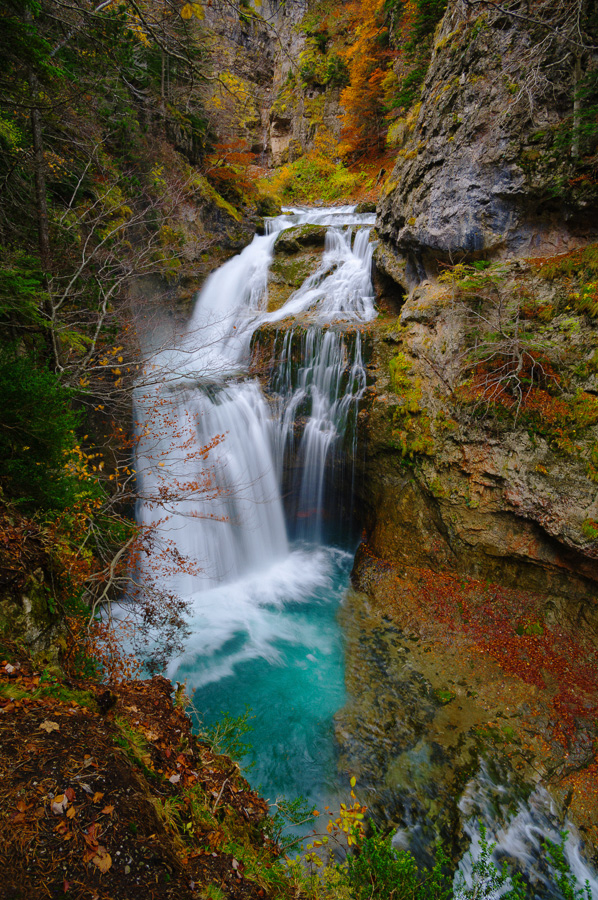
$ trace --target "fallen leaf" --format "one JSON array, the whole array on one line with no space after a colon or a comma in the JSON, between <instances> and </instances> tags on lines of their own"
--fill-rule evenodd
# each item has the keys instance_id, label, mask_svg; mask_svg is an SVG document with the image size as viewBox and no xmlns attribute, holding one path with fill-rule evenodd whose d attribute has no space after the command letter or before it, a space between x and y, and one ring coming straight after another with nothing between
<instances>
[{"instance_id":1,"label":"fallen leaf","mask_svg":"<svg viewBox=\"0 0 598 900\"><path fill-rule=\"evenodd\" d=\"M76 809L73 805L68 809L66 814L68 818L73 818L76 814Z\"/></svg>"},{"instance_id":2,"label":"fallen leaf","mask_svg":"<svg viewBox=\"0 0 598 900\"><path fill-rule=\"evenodd\" d=\"M68 787L65 792L65 794L71 803L75 798L76 796L74 789L72 787Z\"/></svg>"},{"instance_id":3,"label":"fallen leaf","mask_svg":"<svg viewBox=\"0 0 598 900\"><path fill-rule=\"evenodd\" d=\"M92 798L92 802L96 803L100 801L103 798L104 794L103 792L95 792Z\"/></svg>"},{"instance_id":4,"label":"fallen leaf","mask_svg":"<svg viewBox=\"0 0 598 900\"><path fill-rule=\"evenodd\" d=\"M108 805L102 809L101 812L103 814L111 815L114 810L115 807L112 805Z\"/></svg>"},{"instance_id":5,"label":"fallen leaf","mask_svg":"<svg viewBox=\"0 0 598 900\"><path fill-rule=\"evenodd\" d=\"M107 872L110 868L112 864L111 856L103 846L99 845L96 854L91 860L100 870L103 873Z\"/></svg>"},{"instance_id":6,"label":"fallen leaf","mask_svg":"<svg viewBox=\"0 0 598 900\"><path fill-rule=\"evenodd\" d=\"M49 720L45 720L40 726L39 730L45 730L48 734L54 731L60 730L59 724L53 721Z\"/></svg>"},{"instance_id":7,"label":"fallen leaf","mask_svg":"<svg viewBox=\"0 0 598 900\"><path fill-rule=\"evenodd\" d=\"M66 809L69 803L68 799L65 794L60 794L55 797L51 802L51 808L52 812L56 815L62 815Z\"/></svg>"},{"instance_id":8,"label":"fallen leaf","mask_svg":"<svg viewBox=\"0 0 598 900\"><path fill-rule=\"evenodd\" d=\"M169 782L173 784L177 784L180 780L181 777L180 774L174 774L169 777Z\"/></svg>"},{"instance_id":9,"label":"fallen leaf","mask_svg":"<svg viewBox=\"0 0 598 900\"><path fill-rule=\"evenodd\" d=\"M95 823L90 825L86 833L82 835L89 849L86 854L85 861L89 861L93 855L97 852L99 833L98 835L99 827L99 823Z\"/></svg>"},{"instance_id":10,"label":"fallen leaf","mask_svg":"<svg viewBox=\"0 0 598 900\"><path fill-rule=\"evenodd\" d=\"M17 807L16 807L19 812L24 813L30 806L24 800L20 800L17 804Z\"/></svg>"}]
</instances>

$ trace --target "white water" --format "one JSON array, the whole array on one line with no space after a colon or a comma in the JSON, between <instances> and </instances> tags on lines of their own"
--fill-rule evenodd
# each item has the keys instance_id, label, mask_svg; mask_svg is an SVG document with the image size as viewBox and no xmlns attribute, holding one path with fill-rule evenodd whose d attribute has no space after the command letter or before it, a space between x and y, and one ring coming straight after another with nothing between
<instances>
[{"instance_id":1,"label":"white water","mask_svg":"<svg viewBox=\"0 0 598 900\"><path fill-rule=\"evenodd\" d=\"M167 674L201 690L202 710L242 712L246 702L256 709L259 771L264 790L308 794L311 802L324 805L335 792L331 716L343 703L342 650L333 614L347 580L350 556L323 545L331 501L325 475L354 450L352 424L366 384L358 326L375 316L370 278L371 252L367 229L374 217L356 217L350 207L342 210L295 210L270 222L270 230L207 279L183 338L173 347L157 351L148 360L144 378L136 393L137 469L140 492L138 520L154 533L157 552L145 575L189 602L190 634L183 656L172 661ZM540 792L501 822L483 775L472 781L463 801L474 856L479 848L478 818L488 823L488 839L498 841L497 854L517 859L547 897L555 894L548 886L548 872L539 862L543 835L556 839L556 818L545 815L545 797ZM284 228L309 222L329 227L321 267L278 311L266 313L268 270L277 234ZM270 387L275 402L266 402L258 380L247 376L251 336L261 324L287 320L277 343L277 363ZM588 878L597 897L598 883L581 858L577 837L567 844L571 867L581 884ZM286 511L281 496L283 471L291 459L295 461ZM461 868L466 877L472 868L466 857ZM290 316L300 321L300 328L287 327ZM300 418L304 424L298 438L295 425Z\"/></svg>"},{"instance_id":2,"label":"white water","mask_svg":"<svg viewBox=\"0 0 598 900\"><path fill-rule=\"evenodd\" d=\"M480 824L486 828L486 840L495 846L493 857L499 869L504 859L523 875L537 897L555 897L554 874L543 847L547 839L558 846L561 842L561 831L569 833L563 850L572 875L577 879L577 887L582 888L588 882L594 898L598 897L598 877L581 855L582 841L570 821L559 821L556 808L547 791L541 786L536 787L526 801L517 796L515 786L508 781L499 782L491 777L487 765L482 764L480 771L466 786L459 804L465 823L465 830L471 841L470 849L461 862L456 878L462 875L467 887L471 887L473 863L480 857Z\"/></svg>"},{"instance_id":3,"label":"white water","mask_svg":"<svg viewBox=\"0 0 598 900\"><path fill-rule=\"evenodd\" d=\"M330 578L330 562L317 546L291 547L280 493L284 457L294 450L292 436L299 411L306 422L299 450L301 472L295 516L308 515L311 526L302 535L320 544L323 536L324 476L333 456L340 452L348 424L366 385L359 338L352 337L349 345L340 332L322 330L323 324L367 322L375 316L370 275L372 249L367 240L373 216L358 216L348 208L292 211L269 222L269 234L255 237L252 244L210 276L200 294L186 332L177 346L154 353L147 363L142 387L137 388L135 410L138 444L136 466L140 496L136 518L154 535L154 545L162 551L148 563L145 574L162 588L190 601L192 634L183 659L173 661L168 674L175 675L179 667L197 661L191 684L220 678L251 657L276 658L275 642L282 632L276 610L288 603L302 602ZM276 238L282 229L306 223L329 225L320 270L275 313L266 312L268 271ZM266 402L258 380L247 376L251 336L261 324L299 315L313 323L301 352L305 357L298 379L292 377L290 356L283 351L274 387L278 398L274 408ZM233 642L227 658L215 657L228 642ZM289 330L288 353L295 337Z\"/></svg>"}]
</instances>

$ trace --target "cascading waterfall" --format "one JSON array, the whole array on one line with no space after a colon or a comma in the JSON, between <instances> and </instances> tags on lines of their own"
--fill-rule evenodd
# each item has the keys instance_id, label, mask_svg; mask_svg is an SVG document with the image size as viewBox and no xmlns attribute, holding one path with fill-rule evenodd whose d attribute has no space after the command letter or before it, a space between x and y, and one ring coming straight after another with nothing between
<instances>
[{"instance_id":1,"label":"cascading waterfall","mask_svg":"<svg viewBox=\"0 0 598 900\"><path fill-rule=\"evenodd\" d=\"M199 296L188 328L176 347L152 352L135 399L138 446L136 464L140 493L137 518L153 535L159 550L146 577L189 601L190 634L183 657L172 661L168 673L201 690L198 702L206 719L219 718L223 709L241 714L247 702L255 711L253 742L269 749L257 755L257 779L268 793L306 794L312 803L328 803L335 792L332 716L344 701L342 650L335 612L348 583L351 554L321 543L326 468L340 459L366 380L357 325L374 317L369 229L374 216L357 216L351 207L326 210L294 209L267 224L268 231L210 277ZM268 271L276 238L282 229L303 223L329 227L320 268L276 313L266 312ZM291 316L302 322L301 330L290 330L281 350L268 404L257 380L248 376L251 338L257 328ZM284 512L281 494L282 475L295 449L298 505ZM294 448L296 420L303 422L303 435ZM318 510L308 523L301 520L303 510ZM306 526L296 530L289 516ZM300 354L299 369L292 361Z\"/></svg>"},{"instance_id":2,"label":"cascading waterfall","mask_svg":"<svg viewBox=\"0 0 598 900\"><path fill-rule=\"evenodd\" d=\"M324 537L324 519L334 513L334 498L327 495L325 481L327 470L336 472L336 482L342 481L342 467L347 456L351 459L355 457L357 431L354 427L358 406L366 387L366 378L362 355L361 335L358 330L347 333L312 325L300 330L289 329L281 335L280 347L275 354L278 361L270 386L278 399L279 409L276 450L280 476L294 459L290 489L292 501L286 505L291 511L290 519L295 525L294 536L321 542ZM304 418L305 424L300 440L296 441L295 426L298 418ZM345 443L345 437L350 437L349 447Z\"/></svg>"},{"instance_id":3,"label":"cascading waterfall","mask_svg":"<svg viewBox=\"0 0 598 900\"><path fill-rule=\"evenodd\" d=\"M268 234L254 239L253 243L209 278L198 299L190 324L179 346L153 354L143 384L136 392L137 460L139 488L138 521L161 536L162 543L201 572L168 570L161 575L170 590L188 598L251 572L264 571L290 554L280 495L280 479L283 462L282 448L289 448L294 419L299 409L307 417L299 454L303 461L298 514L314 507L321 521L324 470L331 450L341 445L350 413L364 393L365 377L359 337L352 340L353 358L349 359L347 341L333 330L322 332L322 324L338 321L364 322L375 316L370 276L371 254L368 228L358 230L352 245L352 232L333 227L345 219L354 224L368 224L372 217L355 215L351 210L295 211L271 221ZM276 313L265 313L268 271L276 237L282 229L308 222L330 224L321 267ZM257 380L246 377L251 337L257 326L302 313L319 323L310 327L300 352L304 361L296 386L291 375L292 331L282 355L277 387L279 419L273 418ZM319 525L309 536L317 540L321 537Z\"/></svg>"},{"instance_id":4,"label":"cascading waterfall","mask_svg":"<svg viewBox=\"0 0 598 900\"><path fill-rule=\"evenodd\" d=\"M518 793L517 785L506 780L498 781L492 777L487 764L482 763L479 771L468 783L458 805L465 819L465 830L471 841L470 850L463 859L456 876L456 885L463 879L466 887L471 887L473 863L480 855L480 826L484 825L487 840L495 844L494 857L499 867L505 861L516 861L517 866L538 897L554 897L554 874L542 846L548 841L560 845L562 831L566 830L569 836L564 848L565 857L580 890L588 881L593 897L598 896L598 877L588 866L581 853L581 842L578 834L569 821L561 822L549 794L539 785L525 801Z\"/></svg>"},{"instance_id":5,"label":"cascading waterfall","mask_svg":"<svg viewBox=\"0 0 598 900\"><path fill-rule=\"evenodd\" d=\"M189 601L190 635L183 656L171 662L169 676L187 680L205 720L243 713L246 704L253 708L254 781L273 801L277 794L306 796L313 805L332 805L346 794L346 785L337 787L332 717L345 701L341 637L334 615L348 584L352 554L324 543L334 530L327 517L334 508L333 489L345 460L355 455L356 413L367 384L359 326L375 318L369 235L374 216L357 216L351 206L326 210L293 209L267 223L267 232L207 279L184 335L174 346L152 351L134 398L137 437L138 521L152 533L156 550L145 577ZM268 271L278 233L301 223L328 227L321 265L278 311L266 312ZM267 400L257 379L248 376L251 338L260 325L276 326L284 319L275 342L275 362ZM521 834L553 833L537 811L522 805L499 849L527 864L538 849L531 840L519 847ZM464 795L472 810L468 828L475 853L477 816L487 808L483 771ZM579 878L591 877L574 845L572 860ZM545 871L538 878L549 897Z\"/></svg>"}]
</instances>

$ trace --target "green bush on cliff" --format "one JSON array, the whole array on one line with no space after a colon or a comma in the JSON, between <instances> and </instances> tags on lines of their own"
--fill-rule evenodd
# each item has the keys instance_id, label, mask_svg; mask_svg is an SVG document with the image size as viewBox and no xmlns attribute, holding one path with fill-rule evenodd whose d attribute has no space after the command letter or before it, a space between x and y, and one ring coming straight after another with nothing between
<instances>
[{"instance_id":1,"label":"green bush on cliff","mask_svg":"<svg viewBox=\"0 0 598 900\"><path fill-rule=\"evenodd\" d=\"M321 200L330 202L351 197L358 188L367 187L367 177L364 173L354 172L324 153L316 150L275 171L274 175L260 184L260 189L280 202L307 201Z\"/></svg>"}]
</instances>

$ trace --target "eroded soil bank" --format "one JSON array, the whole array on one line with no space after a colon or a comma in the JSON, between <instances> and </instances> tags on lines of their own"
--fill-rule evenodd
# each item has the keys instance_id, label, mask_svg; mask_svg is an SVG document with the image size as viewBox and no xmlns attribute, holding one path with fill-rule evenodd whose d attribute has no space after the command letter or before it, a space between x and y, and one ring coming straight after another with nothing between
<instances>
[{"instance_id":1,"label":"eroded soil bank","mask_svg":"<svg viewBox=\"0 0 598 900\"><path fill-rule=\"evenodd\" d=\"M37 671L16 649L0 663L0 772L2 779L0 858L2 874L0 897L13 900L37 897L94 898L193 898L208 896L209 885L221 896L259 900L271 896L276 881L281 879L280 849L273 840L267 803L251 789L235 763L193 733L181 691L173 699L171 683L162 677L110 686L64 678L58 669Z\"/></svg>"}]
</instances>

